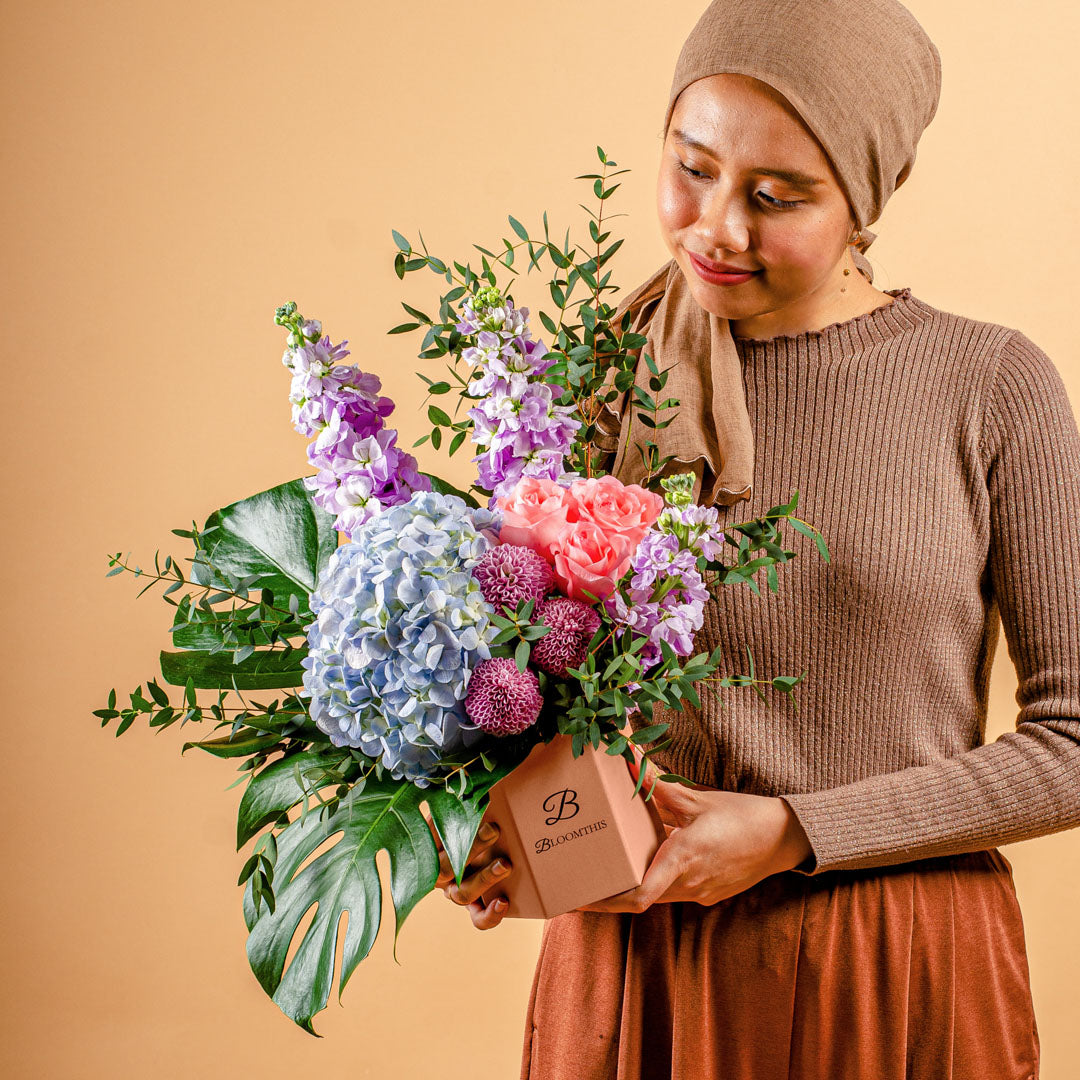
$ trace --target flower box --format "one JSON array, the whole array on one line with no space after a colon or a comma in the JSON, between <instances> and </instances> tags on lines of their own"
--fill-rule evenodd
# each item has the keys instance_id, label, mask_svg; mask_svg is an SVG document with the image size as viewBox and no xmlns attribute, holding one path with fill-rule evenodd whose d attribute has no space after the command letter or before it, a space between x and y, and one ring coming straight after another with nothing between
<instances>
[{"instance_id":1,"label":"flower box","mask_svg":"<svg viewBox=\"0 0 1080 1080\"><path fill-rule=\"evenodd\" d=\"M578 759L572 756L570 735L556 735L550 742L535 746L523 763L492 787L484 819L498 824L500 835L491 852L506 855L514 868L508 879L489 890L484 903L501 893L510 900L506 917L546 919L640 885L650 861L666 834L655 804L638 791L624 758L587 745Z\"/></svg>"}]
</instances>

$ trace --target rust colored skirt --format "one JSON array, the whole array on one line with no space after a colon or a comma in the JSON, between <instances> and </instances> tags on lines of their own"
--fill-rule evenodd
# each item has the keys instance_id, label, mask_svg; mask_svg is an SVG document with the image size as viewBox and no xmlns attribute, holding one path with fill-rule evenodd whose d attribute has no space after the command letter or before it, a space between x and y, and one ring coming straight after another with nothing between
<instances>
[{"instance_id":1,"label":"rust colored skirt","mask_svg":"<svg viewBox=\"0 0 1080 1080\"><path fill-rule=\"evenodd\" d=\"M1009 861L996 849L858 870L830 871L811 877L790 872L769 876L753 887L710 907L688 903L659 904L638 915L572 911L547 922L530 995L521 1080L1037 1080L1040 1044L1031 999L1025 937Z\"/></svg>"}]
</instances>

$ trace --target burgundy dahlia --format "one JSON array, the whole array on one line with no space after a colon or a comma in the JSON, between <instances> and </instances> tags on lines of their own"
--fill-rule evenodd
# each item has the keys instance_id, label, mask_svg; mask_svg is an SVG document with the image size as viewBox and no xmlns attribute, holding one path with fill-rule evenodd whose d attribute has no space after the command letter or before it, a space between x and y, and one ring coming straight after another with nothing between
<instances>
[{"instance_id":1,"label":"burgundy dahlia","mask_svg":"<svg viewBox=\"0 0 1080 1080\"><path fill-rule=\"evenodd\" d=\"M471 673L464 703L465 710L471 721L490 734L501 736L520 733L537 721L542 704L537 675L531 670L519 671L515 661L509 658L492 658L480 662Z\"/></svg>"},{"instance_id":2,"label":"burgundy dahlia","mask_svg":"<svg viewBox=\"0 0 1080 1080\"><path fill-rule=\"evenodd\" d=\"M549 563L535 551L525 546L502 544L491 548L482 556L472 571L479 583L484 598L501 612L502 604L515 611L520 600L533 599L538 601L553 587L553 575Z\"/></svg>"},{"instance_id":3,"label":"burgundy dahlia","mask_svg":"<svg viewBox=\"0 0 1080 1080\"><path fill-rule=\"evenodd\" d=\"M543 601L537 608L534 622L542 622L550 628L546 634L532 644L531 661L544 671L565 678L568 667L578 667L586 658L588 645L600 624L600 616L592 606L571 598L556 596Z\"/></svg>"}]
</instances>

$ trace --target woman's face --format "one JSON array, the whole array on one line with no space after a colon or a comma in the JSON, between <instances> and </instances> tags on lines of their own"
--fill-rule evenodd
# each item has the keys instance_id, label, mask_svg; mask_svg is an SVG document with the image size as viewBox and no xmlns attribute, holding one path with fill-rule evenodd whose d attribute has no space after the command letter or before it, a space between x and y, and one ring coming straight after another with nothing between
<instances>
[{"instance_id":1,"label":"woman's face","mask_svg":"<svg viewBox=\"0 0 1080 1080\"><path fill-rule=\"evenodd\" d=\"M665 243L682 270L698 303L706 310L741 324L751 335L772 323L810 319L828 308L853 281L862 281L846 248L855 221L825 152L779 93L763 82L740 74L720 74L694 81L678 97L666 134L657 185L658 216ZM755 273L747 279L726 281L703 276L692 256Z\"/></svg>"}]
</instances>

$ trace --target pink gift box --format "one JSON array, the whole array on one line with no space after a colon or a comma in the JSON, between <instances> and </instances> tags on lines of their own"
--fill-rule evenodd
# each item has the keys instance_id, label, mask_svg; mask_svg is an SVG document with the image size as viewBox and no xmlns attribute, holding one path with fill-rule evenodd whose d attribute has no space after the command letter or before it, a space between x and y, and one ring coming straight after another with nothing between
<instances>
[{"instance_id":1,"label":"pink gift box","mask_svg":"<svg viewBox=\"0 0 1080 1080\"><path fill-rule=\"evenodd\" d=\"M510 900L505 917L546 919L640 885L650 861L667 833L652 800L646 802L643 793L634 794L635 782L622 755L606 754L606 743L594 750L589 744L576 760L572 755L570 735L556 735L549 743L536 745L524 762L491 789L484 820L496 822L501 834L489 853L506 855L514 869L507 879L490 888L483 898L485 904L499 894Z\"/></svg>"}]
</instances>

